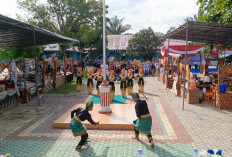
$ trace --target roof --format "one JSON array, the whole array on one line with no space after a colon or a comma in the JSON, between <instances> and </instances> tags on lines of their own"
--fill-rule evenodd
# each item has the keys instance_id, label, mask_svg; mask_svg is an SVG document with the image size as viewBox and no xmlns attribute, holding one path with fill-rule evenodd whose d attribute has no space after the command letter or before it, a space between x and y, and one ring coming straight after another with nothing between
<instances>
[{"instance_id":1,"label":"roof","mask_svg":"<svg viewBox=\"0 0 232 157\"><path fill-rule=\"evenodd\" d=\"M186 31L188 28L188 41L199 42L217 44L231 44L232 42L232 26L231 24L227 24L211 22L201 22L189 21L173 31L165 35L164 38L167 39L167 38L172 39L186 40Z\"/></svg>"},{"instance_id":2,"label":"roof","mask_svg":"<svg viewBox=\"0 0 232 157\"><path fill-rule=\"evenodd\" d=\"M126 50L129 42L129 40L133 38L133 35L130 35L127 34L123 35L107 35L108 41L108 48L109 50L113 50L117 49L118 50Z\"/></svg>"},{"instance_id":3,"label":"roof","mask_svg":"<svg viewBox=\"0 0 232 157\"><path fill-rule=\"evenodd\" d=\"M4 16L0 14L0 47L23 47L34 46L34 32L35 34L35 41L36 45L43 45L55 43L78 43L79 41L75 39L69 38L49 31L38 27L27 24L11 18Z\"/></svg>"},{"instance_id":4,"label":"roof","mask_svg":"<svg viewBox=\"0 0 232 157\"><path fill-rule=\"evenodd\" d=\"M169 41L169 45L173 45L171 46L178 45L186 45L186 41L185 40L181 40L171 39ZM165 40L163 46L168 46L168 40L169 39Z\"/></svg>"}]
</instances>

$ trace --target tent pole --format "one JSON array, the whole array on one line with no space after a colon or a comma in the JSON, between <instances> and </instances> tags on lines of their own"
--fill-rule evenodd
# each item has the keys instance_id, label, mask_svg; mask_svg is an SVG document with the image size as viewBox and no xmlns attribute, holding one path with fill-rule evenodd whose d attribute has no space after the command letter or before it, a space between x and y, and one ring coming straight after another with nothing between
<instances>
[{"instance_id":1,"label":"tent pole","mask_svg":"<svg viewBox=\"0 0 232 157\"><path fill-rule=\"evenodd\" d=\"M185 65L184 78L184 83L183 96L183 104L182 108L184 111L184 101L186 93L186 86L185 88L186 80L186 71L187 57L187 52L188 44L187 46L188 38L188 24L187 22L186 35L186 46L185 59Z\"/></svg>"},{"instance_id":2,"label":"tent pole","mask_svg":"<svg viewBox=\"0 0 232 157\"><path fill-rule=\"evenodd\" d=\"M63 53L63 57L64 55L63 59L64 59L63 63L64 75L65 80L65 84L67 84L66 73L66 46L64 45L62 45Z\"/></svg>"},{"instance_id":3,"label":"tent pole","mask_svg":"<svg viewBox=\"0 0 232 157\"><path fill-rule=\"evenodd\" d=\"M33 35L34 47L35 61L35 78L36 92L37 98L38 96L38 86L36 78L37 72L40 72L38 71L37 70L37 65L38 67L37 63L37 59L36 46L35 32L35 27L33 27Z\"/></svg>"},{"instance_id":4,"label":"tent pole","mask_svg":"<svg viewBox=\"0 0 232 157\"><path fill-rule=\"evenodd\" d=\"M170 40L168 36L168 52L167 56L168 60L166 61L168 61L167 74L166 78L168 79L166 79L168 82L169 69L169 46L170 42L169 44ZM166 86L166 91L167 89L167 85ZM167 84L167 83L166 81L165 84ZM165 69L164 68L164 70L165 70Z\"/></svg>"}]
</instances>

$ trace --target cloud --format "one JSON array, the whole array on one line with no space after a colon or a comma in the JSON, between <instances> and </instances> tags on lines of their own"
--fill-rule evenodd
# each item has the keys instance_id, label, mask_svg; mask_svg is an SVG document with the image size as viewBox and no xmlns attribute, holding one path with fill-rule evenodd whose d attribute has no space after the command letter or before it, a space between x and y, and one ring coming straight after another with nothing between
<instances>
[{"instance_id":1,"label":"cloud","mask_svg":"<svg viewBox=\"0 0 232 157\"><path fill-rule=\"evenodd\" d=\"M196 0L104 0L109 7L107 16L110 17L117 15L120 19L125 18L124 24L129 24L132 26L132 30L129 30L128 33L135 33L144 28L152 27L155 32L161 32L166 33L168 29L172 26L178 26L183 23L183 19L189 16L192 16L198 12L198 7L196 4ZM21 10L17 9L17 5L16 0L0 0L0 14L11 17L12 18L16 18L16 13L21 15L26 12ZM47 0L41 0L42 4Z\"/></svg>"},{"instance_id":2,"label":"cloud","mask_svg":"<svg viewBox=\"0 0 232 157\"><path fill-rule=\"evenodd\" d=\"M16 0L1 0L0 5L0 14L13 18L16 18L16 14L17 6Z\"/></svg>"},{"instance_id":3,"label":"cloud","mask_svg":"<svg viewBox=\"0 0 232 157\"><path fill-rule=\"evenodd\" d=\"M144 28L152 27L155 32L161 32L166 33L168 29L172 26L178 26L183 23L183 19L189 16L192 16L198 12L198 7L196 4L196 0L175 0L177 1L171 0L142 0L144 1L138 0L106 0L106 4L109 5L109 10L108 8L109 14L106 16L112 17L116 15L120 18L125 18L124 24L130 24L133 30L127 32L135 33Z\"/></svg>"}]
</instances>

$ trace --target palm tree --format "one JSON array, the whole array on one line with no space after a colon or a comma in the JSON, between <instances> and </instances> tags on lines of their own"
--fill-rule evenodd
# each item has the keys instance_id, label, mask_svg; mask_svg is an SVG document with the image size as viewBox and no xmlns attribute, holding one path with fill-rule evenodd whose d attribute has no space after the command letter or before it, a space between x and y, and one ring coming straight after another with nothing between
<instances>
[{"instance_id":1,"label":"palm tree","mask_svg":"<svg viewBox=\"0 0 232 157\"><path fill-rule=\"evenodd\" d=\"M119 18L116 16L115 16L112 18L107 20L106 31L107 29L107 34L121 34L125 32L130 29L131 29L131 25L128 24L124 25L122 23L124 19L125 18L121 19L117 19Z\"/></svg>"}]
</instances>

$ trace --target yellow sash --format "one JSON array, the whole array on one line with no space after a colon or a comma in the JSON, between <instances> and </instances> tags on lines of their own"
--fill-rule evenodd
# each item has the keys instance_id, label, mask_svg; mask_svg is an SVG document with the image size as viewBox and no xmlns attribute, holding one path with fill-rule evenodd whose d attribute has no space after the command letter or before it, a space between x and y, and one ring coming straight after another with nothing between
<instances>
[{"instance_id":1,"label":"yellow sash","mask_svg":"<svg viewBox=\"0 0 232 157\"><path fill-rule=\"evenodd\" d=\"M79 117L75 116L72 118L74 119L81 123L81 119L80 121Z\"/></svg>"},{"instance_id":2,"label":"yellow sash","mask_svg":"<svg viewBox=\"0 0 232 157\"><path fill-rule=\"evenodd\" d=\"M147 118L151 116L150 114L145 114L147 115L140 115L141 119Z\"/></svg>"}]
</instances>

